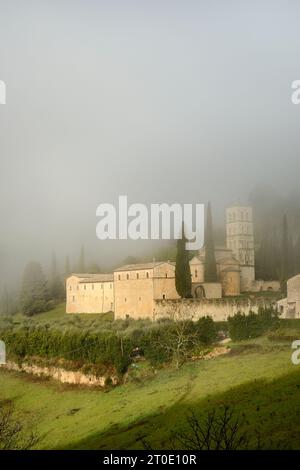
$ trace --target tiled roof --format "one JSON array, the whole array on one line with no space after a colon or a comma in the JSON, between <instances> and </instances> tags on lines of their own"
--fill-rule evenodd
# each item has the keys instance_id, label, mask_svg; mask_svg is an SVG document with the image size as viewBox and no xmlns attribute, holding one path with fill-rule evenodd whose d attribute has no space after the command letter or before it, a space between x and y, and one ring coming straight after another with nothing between
<instances>
[{"instance_id":1,"label":"tiled roof","mask_svg":"<svg viewBox=\"0 0 300 470\"><path fill-rule=\"evenodd\" d=\"M104 274L97 274L83 273L79 274L75 273L71 275L78 277L79 279L80 277L80 283L84 283L93 282L93 283L100 282L108 282L113 281L113 275L112 273Z\"/></svg>"},{"instance_id":2,"label":"tiled roof","mask_svg":"<svg viewBox=\"0 0 300 470\"><path fill-rule=\"evenodd\" d=\"M124 271L131 271L146 270L150 270L154 268L159 265L167 263L168 264L175 265L175 263L174 262L166 261L156 261L158 262L140 263L136 264L132 264L124 265L116 269L115 272Z\"/></svg>"}]
</instances>

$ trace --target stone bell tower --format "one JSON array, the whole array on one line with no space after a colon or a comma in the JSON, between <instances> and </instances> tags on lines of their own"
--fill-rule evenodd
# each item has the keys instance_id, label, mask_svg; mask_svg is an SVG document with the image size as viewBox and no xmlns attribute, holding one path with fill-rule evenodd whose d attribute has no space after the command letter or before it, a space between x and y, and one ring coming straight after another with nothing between
<instances>
[{"instance_id":1,"label":"stone bell tower","mask_svg":"<svg viewBox=\"0 0 300 470\"><path fill-rule=\"evenodd\" d=\"M226 247L231 249L234 256L240 263L241 277L241 291L243 292L250 291L255 277L254 241L253 228L253 219L252 208L247 206L237 206L226 208Z\"/></svg>"}]
</instances>

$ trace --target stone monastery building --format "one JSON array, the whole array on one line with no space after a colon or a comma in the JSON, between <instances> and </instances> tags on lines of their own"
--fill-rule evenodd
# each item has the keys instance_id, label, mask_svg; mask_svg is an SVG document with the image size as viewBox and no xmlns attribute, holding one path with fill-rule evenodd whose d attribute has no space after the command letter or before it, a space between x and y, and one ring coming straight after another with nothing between
<instances>
[{"instance_id":1,"label":"stone monastery building","mask_svg":"<svg viewBox=\"0 0 300 470\"><path fill-rule=\"evenodd\" d=\"M113 274L72 274L66 281L66 313L101 313L113 311L116 319L133 318L155 318L155 310L158 301L167 301L179 299L175 286L175 263L167 261L155 261L150 263L134 264L122 266L115 270ZM280 289L279 282L255 280L254 240L252 211L251 207L234 206L226 209L226 247L215 247L215 253L217 268L218 282L212 283L204 283L205 246L190 262L193 297L197 299L219 299L239 296L243 292L253 292Z\"/></svg>"}]
</instances>

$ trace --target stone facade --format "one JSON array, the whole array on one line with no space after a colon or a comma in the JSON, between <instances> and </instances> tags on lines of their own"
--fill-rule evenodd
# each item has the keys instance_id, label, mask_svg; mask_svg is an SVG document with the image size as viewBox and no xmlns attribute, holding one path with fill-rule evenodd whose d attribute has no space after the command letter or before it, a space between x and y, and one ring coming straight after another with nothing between
<instances>
[{"instance_id":1,"label":"stone facade","mask_svg":"<svg viewBox=\"0 0 300 470\"><path fill-rule=\"evenodd\" d=\"M255 269L254 246L253 221L252 208L244 206L234 206L226 209L226 240L227 248L231 249L234 257L239 263L241 272L240 283L241 292L251 291L251 286L255 279Z\"/></svg>"},{"instance_id":2,"label":"stone facade","mask_svg":"<svg viewBox=\"0 0 300 470\"><path fill-rule=\"evenodd\" d=\"M115 318L124 319L129 316L136 319L141 318L147 318L154 319L157 314L157 302L179 299L175 285L175 263L162 261L149 263L125 265L115 270L113 274L73 274L66 281L67 299L67 313L99 313L114 311ZM217 283L205 283L205 248L202 248L190 262L193 297L197 299L206 299L237 298L242 292L279 291L280 287L279 281L271 281L255 280L255 268L252 208L244 206L234 206L226 209L226 246L215 247L215 253L217 272ZM214 316L225 318L225 309L217 304ZM232 314L234 307L227 310ZM201 312L206 310L199 306Z\"/></svg>"},{"instance_id":3,"label":"stone facade","mask_svg":"<svg viewBox=\"0 0 300 470\"><path fill-rule=\"evenodd\" d=\"M150 263L123 266L117 269L114 273L115 319L129 317L137 319L140 318L148 318L153 319L154 307L154 301L158 299L175 299L179 298L178 294L175 287L175 264L168 262L154 262Z\"/></svg>"},{"instance_id":4,"label":"stone facade","mask_svg":"<svg viewBox=\"0 0 300 470\"><path fill-rule=\"evenodd\" d=\"M114 311L114 291L113 274L74 274L66 279L66 313L103 313L111 311Z\"/></svg>"},{"instance_id":5,"label":"stone facade","mask_svg":"<svg viewBox=\"0 0 300 470\"><path fill-rule=\"evenodd\" d=\"M279 312L283 318L300 318L300 273L287 281L287 297L278 301L277 306Z\"/></svg>"},{"instance_id":6,"label":"stone facade","mask_svg":"<svg viewBox=\"0 0 300 470\"><path fill-rule=\"evenodd\" d=\"M226 321L228 317L240 312L247 314L251 311L257 313L260 306L263 307L270 306L273 304L265 300L259 300L241 299L237 300L228 298L229 299L217 299L213 300L203 299L182 299L165 301L163 300L154 300L154 319L156 320L160 318L189 318L193 320L197 320L202 317L208 316L212 317L214 321Z\"/></svg>"},{"instance_id":7,"label":"stone facade","mask_svg":"<svg viewBox=\"0 0 300 470\"><path fill-rule=\"evenodd\" d=\"M214 298L218 298L222 296L236 296L240 295L240 272L239 263L233 256L231 250L224 247L215 247L215 256L216 260L218 281L221 287L221 295L218 295ZM199 254L192 259L190 263L192 279L192 283L204 283L205 250L203 247L199 252ZM203 293L202 297L211 298L207 292ZM200 296L196 295L194 296L198 297Z\"/></svg>"}]
</instances>

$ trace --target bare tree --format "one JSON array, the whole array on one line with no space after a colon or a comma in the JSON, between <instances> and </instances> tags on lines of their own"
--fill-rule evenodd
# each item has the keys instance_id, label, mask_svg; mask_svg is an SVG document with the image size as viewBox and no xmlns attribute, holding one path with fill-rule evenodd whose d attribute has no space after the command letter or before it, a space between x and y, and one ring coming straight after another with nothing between
<instances>
[{"instance_id":1,"label":"bare tree","mask_svg":"<svg viewBox=\"0 0 300 470\"><path fill-rule=\"evenodd\" d=\"M242 430L244 419L234 413L234 410L225 405L219 413L216 409L209 411L205 417L198 417L193 410L190 413L187 417L187 425L184 430L174 434L172 438L175 448L181 447L185 450L228 450L247 449L248 445L248 436L246 432Z\"/></svg>"},{"instance_id":2,"label":"bare tree","mask_svg":"<svg viewBox=\"0 0 300 470\"><path fill-rule=\"evenodd\" d=\"M3 401L0 404L0 450L26 450L32 448L33 446L38 440L36 433L33 430L27 433L23 426L19 421L15 419L13 406L11 402Z\"/></svg>"},{"instance_id":3,"label":"bare tree","mask_svg":"<svg viewBox=\"0 0 300 470\"><path fill-rule=\"evenodd\" d=\"M192 326L193 315L185 311L181 311L180 306L177 306L173 312L169 314L171 320L169 324L166 325L162 340L160 340L158 346L166 351L173 361L176 368L180 368L181 366L186 360L192 348L196 342L196 333Z\"/></svg>"}]
</instances>

